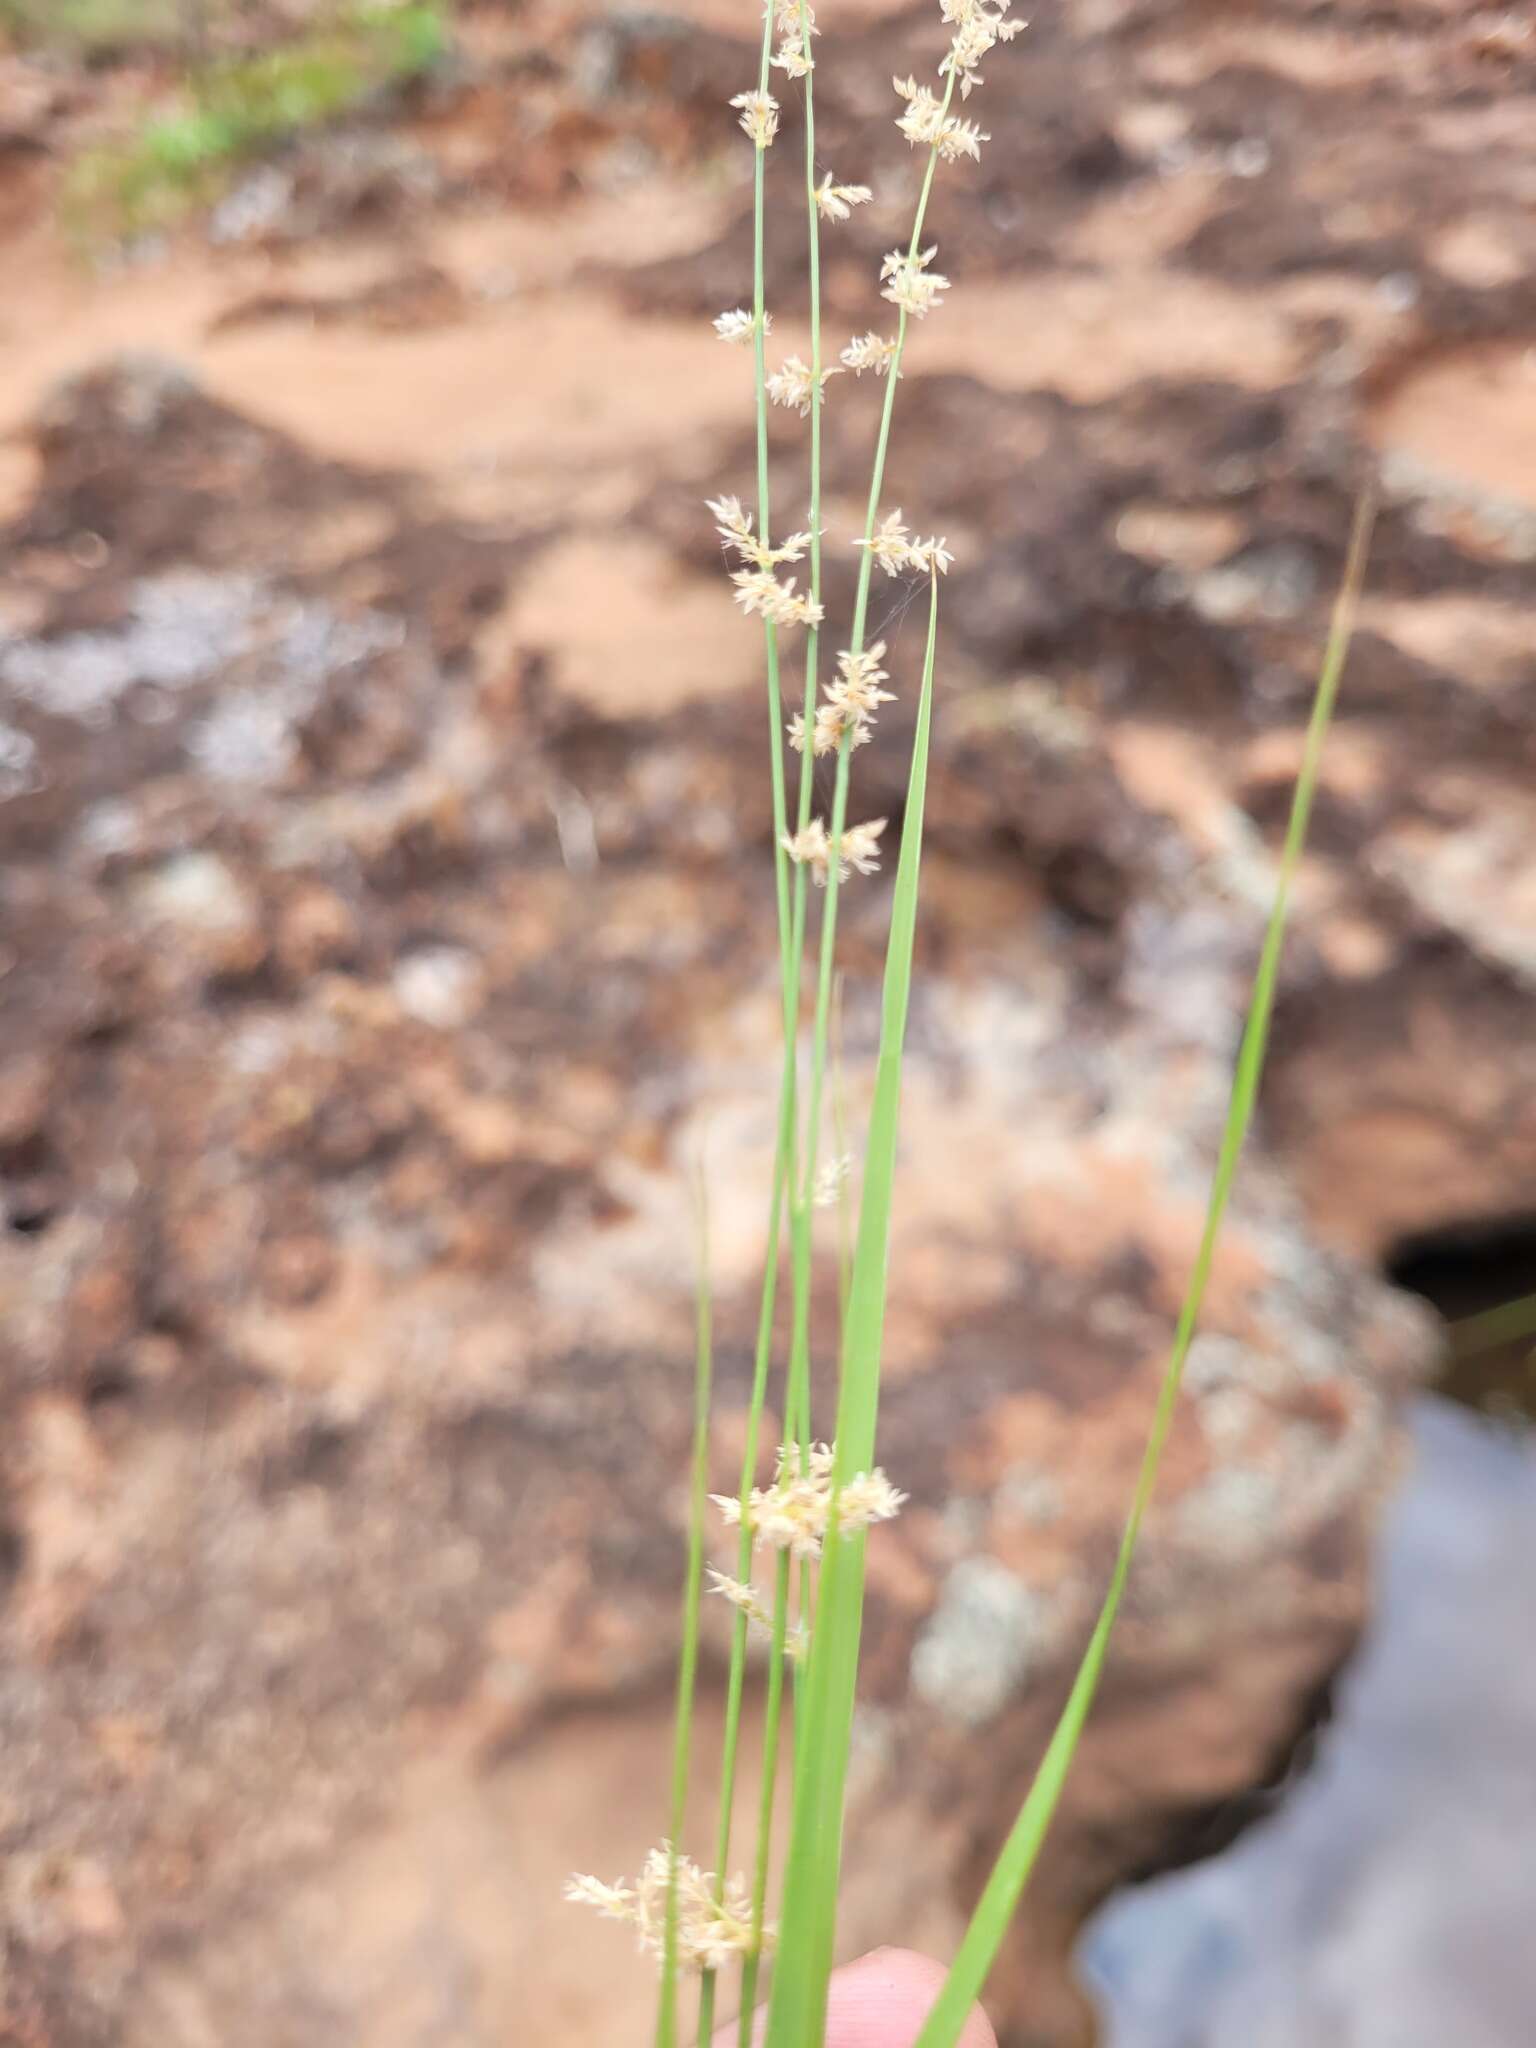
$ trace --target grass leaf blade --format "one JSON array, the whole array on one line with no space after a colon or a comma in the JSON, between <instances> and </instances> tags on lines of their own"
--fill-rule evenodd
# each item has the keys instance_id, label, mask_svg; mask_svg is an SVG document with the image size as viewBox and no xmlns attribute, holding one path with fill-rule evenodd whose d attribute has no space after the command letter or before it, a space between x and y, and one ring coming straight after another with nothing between
<instances>
[{"instance_id":1,"label":"grass leaf blade","mask_svg":"<svg viewBox=\"0 0 1536 2048\"><path fill-rule=\"evenodd\" d=\"M1199 1251L1182 1307L1149 1439L1104 1604L1043 1761L982 1895L941 1992L913 2048L955 2048L972 2006L981 1992L1057 1809L1077 1745L1094 1699L1146 1509L1150 1503L1243 1143L1249 1129L1264 1061L1292 886L1305 841L1326 738L1350 641L1374 513L1373 500L1367 495L1357 510L1340 594L1320 674L1282 853L1274 901L1256 973Z\"/></svg>"}]
</instances>

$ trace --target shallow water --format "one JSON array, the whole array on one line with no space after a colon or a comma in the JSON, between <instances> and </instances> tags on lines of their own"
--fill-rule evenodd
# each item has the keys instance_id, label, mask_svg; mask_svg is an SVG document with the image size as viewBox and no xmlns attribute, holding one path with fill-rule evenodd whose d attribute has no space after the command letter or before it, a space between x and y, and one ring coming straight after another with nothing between
<instances>
[{"instance_id":1,"label":"shallow water","mask_svg":"<svg viewBox=\"0 0 1536 2048\"><path fill-rule=\"evenodd\" d=\"M1425 1398L1413 1416L1418 1461L1384 1528L1377 1619L1340 1686L1336 1715L1313 1766L1275 1815L1213 1861L1144 1885L1111 1903L1087 1932L1081 1960L1104 2010L1104 2048L1527 2048L1536 2038L1536 1433L1521 1438L1445 1401Z\"/></svg>"}]
</instances>

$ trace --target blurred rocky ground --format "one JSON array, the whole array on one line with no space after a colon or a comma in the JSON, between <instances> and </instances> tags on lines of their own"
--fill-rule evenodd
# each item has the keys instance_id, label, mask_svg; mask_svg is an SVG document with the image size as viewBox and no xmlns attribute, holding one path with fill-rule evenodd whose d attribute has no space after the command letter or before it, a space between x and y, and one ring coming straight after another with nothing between
<instances>
[{"instance_id":1,"label":"blurred rocky ground","mask_svg":"<svg viewBox=\"0 0 1536 2048\"><path fill-rule=\"evenodd\" d=\"M433 81L250 172L194 230L90 265L62 241L51 205L68 152L148 91L165 60L0 59L0 206L10 279L0 319L0 1147L4 1347L0 2038L35 2048L637 2039L644 1981L617 1935L567 1924L555 1893L567 1864L632 1866L659 1828L658 1765L676 1601L692 1292L687 1166L703 1142L715 1215L724 1484L739 1437L772 1124L774 989L758 638L727 603L703 495L750 488L749 365L708 323L747 295L748 160L724 106L753 63L735 10L589 14L539 2L463 9L453 59ZM914 1503L871 1548L872 1609L846 1939L948 1939L1030 1773L1100 1593L1198 1232L1235 1038L1352 502L1371 475L1384 492L1366 607L1302 882L1264 1105L1103 1702L995 1997L1010 2048L1071 2048L1092 2026L1068 1956L1083 1918L1123 1880L1207 1849L1264 1803L1368 1611L1371 1532L1403 1465L1405 1395L1437 1367L1433 1318L1381 1276L1405 1240L1535 1213L1536 533L1536 50L1527 9L1074 0L989 64L983 164L943 177L931 219L953 301L918 330L900 401L890 497L953 544L896 1240L883 1461ZM875 267L909 215L916 175L887 82L943 50L930 9L825 13L817 101L828 166L878 197L825 239L831 331L873 324ZM842 378L829 402L831 597L845 609L876 394ZM893 584L878 618L901 696L857 765L860 813L898 816L920 635ZM848 896L844 1062L856 1121L872 1042L886 883ZM769 246L776 339L796 345L797 228ZM775 421L778 502L797 502L802 428Z\"/></svg>"},{"instance_id":2,"label":"blurred rocky ground","mask_svg":"<svg viewBox=\"0 0 1536 2048\"><path fill-rule=\"evenodd\" d=\"M1111 2015L1108 2048L1216 2048L1231 2041L1281 2048L1301 2041L1383 2048L1453 2039L1471 2048L1505 2048L1524 2037L1536 1973L1523 1931L1529 1886L1529 1823L1536 1801L1529 1733L1536 1696L1536 1601L1528 1577L1512 1565L1536 1536L1536 1448L1443 1401L1425 1398L1415 1417L1415 1478L1387 1516L1374 1613L1364 1651L1350 1668L1318 1761L1274 1817L1220 1857L1116 1899L1093 1934L1088 1953Z\"/></svg>"}]
</instances>

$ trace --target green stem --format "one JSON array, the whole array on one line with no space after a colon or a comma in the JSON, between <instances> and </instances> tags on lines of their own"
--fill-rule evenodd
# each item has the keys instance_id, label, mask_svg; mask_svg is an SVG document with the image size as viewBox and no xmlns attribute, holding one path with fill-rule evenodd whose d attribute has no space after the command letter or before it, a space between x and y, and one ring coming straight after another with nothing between
<instances>
[{"instance_id":1,"label":"green stem","mask_svg":"<svg viewBox=\"0 0 1536 2048\"><path fill-rule=\"evenodd\" d=\"M710 1395L712 1380L712 1316L709 1277L709 1233L705 1193L701 1182L697 1191L698 1262L696 1317L696 1353L688 1549L675 1710L669 1830L670 1871L664 1930L662 1972L654 2040L657 2048L677 2048L677 1955L678 1931L677 1864L685 1824L697 1666L708 1469Z\"/></svg>"},{"instance_id":2,"label":"green stem","mask_svg":"<svg viewBox=\"0 0 1536 2048\"><path fill-rule=\"evenodd\" d=\"M791 1199L791 1234L797 1273L802 1260L802 1237L808 1238L810 1201L814 1188L823 1085L826 1064L839 902L839 850L846 823L853 734L846 731L839 749L829 836L833 855L829 861L821 930L816 1002L800 1182ZM899 372L910 319L904 309L900 311L896 347L889 370L872 471L851 635L851 650L855 655L863 650L870 578L874 560L872 544L877 526ZM917 203L909 246L909 258L916 258L938 161L937 147L930 149ZM940 116L946 116L955 88L954 73L949 74Z\"/></svg>"},{"instance_id":3,"label":"green stem","mask_svg":"<svg viewBox=\"0 0 1536 2048\"><path fill-rule=\"evenodd\" d=\"M782 1711L782 1696L791 1563L787 1551L778 1558L773 1615L773 1634L765 1708L763 1771L759 1800L757 1843L752 1896L753 1941L743 1966L738 2048L750 2048L759 1975L768 1883L772 1828Z\"/></svg>"},{"instance_id":4,"label":"green stem","mask_svg":"<svg viewBox=\"0 0 1536 2048\"><path fill-rule=\"evenodd\" d=\"M771 1206L739 1496L742 1511L736 1575L744 1582L750 1578L753 1545L746 1509L756 1475L770 1359L785 1192L796 1184L796 1048L801 948L796 936L804 911L790 912L789 863L782 844L787 822L777 630L765 621L765 636L776 892L780 941L784 1044ZM770 539L765 329L765 150L754 151L754 338L758 532L765 547ZM748 1631L747 1616L738 1614L733 1630L727 1686L715 1862L717 1896L723 1895L729 1868ZM764 7L758 90L767 91L770 77L772 9ZM701 2042L705 2040L704 2019L712 2014L714 1987L711 1973L701 2000Z\"/></svg>"},{"instance_id":5,"label":"green stem","mask_svg":"<svg viewBox=\"0 0 1536 2048\"><path fill-rule=\"evenodd\" d=\"M1367 498L1357 512L1345 575L1317 688L1279 868L1274 901L1261 949L1201 1239L1108 1588L1067 1701L1028 1795L1001 1851L940 1994L913 2048L955 2048L973 2003L979 1996L1056 1811L1077 1746L1097 1689L1145 1514L1152 1499L1190 1348L1261 1077L1293 882L1305 842L1325 739L1337 697L1365 563L1374 507Z\"/></svg>"},{"instance_id":6,"label":"green stem","mask_svg":"<svg viewBox=\"0 0 1536 2048\"><path fill-rule=\"evenodd\" d=\"M834 1514L823 1549L816 1618L797 1720L793 1810L783 1898L781 1945L770 2005L767 2048L822 2048L840 1869L842 1829L862 1612L864 1532L838 1533ZM938 592L936 575L931 580L929 624L883 984L881 1031L838 1401L834 1488L871 1466L876 1424L901 1077L916 919L936 651Z\"/></svg>"},{"instance_id":7,"label":"green stem","mask_svg":"<svg viewBox=\"0 0 1536 2048\"><path fill-rule=\"evenodd\" d=\"M851 644L854 653L863 651L869 588L874 559L869 543L873 540L877 524L897 385L910 319L905 309L900 309L895 351L886 375L886 389L877 441L856 592ZM910 262L918 256L924 222L939 159L937 147L931 147L917 202L908 253ZM947 117L955 89L955 73L950 73L941 105L940 119Z\"/></svg>"},{"instance_id":8,"label":"green stem","mask_svg":"<svg viewBox=\"0 0 1536 2048\"><path fill-rule=\"evenodd\" d=\"M823 345L819 240L819 211L816 202L814 68L805 75L805 193L806 197L811 367L809 514L810 531L809 566L810 596L819 608L822 594L822 517ZM799 1444L805 1464L811 1438L809 1368L810 1223L796 1194L791 1194L791 1225L793 1302L791 1352L786 1410L786 1440ZM820 632L814 624L807 632L802 727L804 737L797 825L802 832L809 824L813 795L813 735L817 700ZM802 863L795 876L793 949L798 963L803 956L807 901L807 877ZM810 9L802 2L800 13L801 50L808 64L813 63Z\"/></svg>"}]
</instances>

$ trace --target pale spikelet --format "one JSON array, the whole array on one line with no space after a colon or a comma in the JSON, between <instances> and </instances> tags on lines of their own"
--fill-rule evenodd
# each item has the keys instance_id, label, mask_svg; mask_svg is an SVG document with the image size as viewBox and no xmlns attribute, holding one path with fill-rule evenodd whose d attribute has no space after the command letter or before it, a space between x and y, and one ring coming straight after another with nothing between
<instances>
[{"instance_id":1,"label":"pale spikelet","mask_svg":"<svg viewBox=\"0 0 1536 2048\"><path fill-rule=\"evenodd\" d=\"M949 289L949 279L928 271L928 266L937 250L934 246L914 257L902 251L893 251L884 259L881 275L887 282L881 296L912 316L921 318L938 303L938 294Z\"/></svg>"},{"instance_id":2,"label":"pale spikelet","mask_svg":"<svg viewBox=\"0 0 1536 2048\"><path fill-rule=\"evenodd\" d=\"M945 19L956 26L956 33L949 52L939 67L941 75L952 73L956 75L963 98L983 82L978 67L981 61L999 41L1010 41L1028 25L1024 21L1004 19L1008 0L1001 0L995 11L977 0L941 0L941 10Z\"/></svg>"},{"instance_id":3,"label":"pale spikelet","mask_svg":"<svg viewBox=\"0 0 1536 2048\"><path fill-rule=\"evenodd\" d=\"M827 686L827 699L846 715L866 719L871 717L882 702L895 701L894 694L878 688L889 676L880 664L886 652L886 642L880 641L861 651L843 650L837 655L838 679Z\"/></svg>"},{"instance_id":4,"label":"pale spikelet","mask_svg":"<svg viewBox=\"0 0 1536 2048\"><path fill-rule=\"evenodd\" d=\"M609 1885L592 1875L574 1874L565 1884L563 1896L568 1902L591 1905L604 1917L623 1922L633 1921L635 1917L637 1896L634 1890L621 1884Z\"/></svg>"},{"instance_id":5,"label":"pale spikelet","mask_svg":"<svg viewBox=\"0 0 1536 2048\"><path fill-rule=\"evenodd\" d=\"M936 144L942 159L953 162L963 155L979 161L982 143L990 140L990 136L984 132L973 122L951 117L943 125L937 137Z\"/></svg>"},{"instance_id":6,"label":"pale spikelet","mask_svg":"<svg viewBox=\"0 0 1536 2048\"><path fill-rule=\"evenodd\" d=\"M744 508L738 496L723 496L717 500L705 500L707 508L716 521L716 529L724 544L747 556L754 555L758 545L751 534L752 517Z\"/></svg>"},{"instance_id":7,"label":"pale spikelet","mask_svg":"<svg viewBox=\"0 0 1536 2048\"><path fill-rule=\"evenodd\" d=\"M884 817L845 830L840 841L840 879L846 879L850 869L855 869L861 874L867 876L879 871L879 839L888 821Z\"/></svg>"},{"instance_id":8,"label":"pale spikelet","mask_svg":"<svg viewBox=\"0 0 1536 2048\"><path fill-rule=\"evenodd\" d=\"M808 531L792 533L777 547L766 547L751 533L752 517L736 497L723 497L717 500L706 500L706 506L716 520L716 530L723 544L762 571L770 570L779 563L800 561L810 545L812 536Z\"/></svg>"},{"instance_id":9,"label":"pale spikelet","mask_svg":"<svg viewBox=\"0 0 1536 2048\"><path fill-rule=\"evenodd\" d=\"M752 1490L745 1517L756 1547L785 1551L799 1558L819 1557L833 1505L832 1473L836 1455L828 1445L818 1443L803 1455L794 1445L781 1447L773 1485ZM845 1528L863 1527L896 1515L905 1499L878 1469L852 1479L838 1497L838 1526ZM732 1500L726 1518L733 1526L740 1522L740 1502ZM725 1499L716 1496L717 1504L726 1512Z\"/></svg>"},{"instance_id":10,"label":"pale spikelet","mask_svg":"<svg viewBox=\"0 0 1536 2048\"><path fill-rule=\"evenodd\" d=\"M798 38L802 32L801 9L798 0L775 0L775 29L781 39ZM813 10L807 6L804 11L806 29L810 35L819 35Z\"/></svg>"},{"instance_id":11,"label":"pale spikelet","mask_svg":"<svg viewBox=\"0 0 1536 2048\"><path fill-rule=\"evenodd\" d=\"M862 185L843 185L835 184L829 171L814 194L816 206L823 217L835 221L848 220L852 208L870 202L873 197L872 188Z\"/></svg>"},{"instance_id":12,"label":"pale spikelet","mask_svg":"<svg viewBox=\"0 0 1536 2048\"><path fill-rule=\"evenodd\" d=\"M715 1878L685 1856L674 1857L666 1842L649 1853L634 1887L605 1885L593 1877L573 1877L564 1889L568 1901L593 1905L605 1916L634 1926L642 1950L660 1960L665 1956L668 1902L676 1880L677 1959L682 1967L701 1973L724 1969L754 1951L751 1902L744 1880L733 1879L718 1888ZM763 1928L763 1949L772 1948L774 1929Z\"/></svg>"},{"instance_id":13,"label":"pale spikelet","mask_svg":"<svg viewBox=\"0 0 1536 2048\"><path fill-rule=\"evenodd\" d=\"M824 615L823 607L808 597L796 594L794 578L781 583L769 569L755 567L732 572L736 601L748 616L757 615L776 626L801 624L819 625Z\"/></svg>"},{"instance_id":14,"label":"pale spikelet","mask_svg":"<svg viewBox=\"0 0 1536 2048\"><path fill-rule=\"evenodd\" d=\"M740 111L738 123L757 149L766 149L773 141L777 132L779 116L779 104L768 92L748 91L733 97L729 104Z\"/></svg>"},{"instance_id":15,"label":"pale spikelet","mask_svg":"<svg viewBox=\"0 0 1536 2048\"><path fill-rule=\"evenodd\" d=\"M814 61L806 55L802 43L797 38L784 40L770 61L773 66L782 70L792 79L804 79L814 68Z\"/></svg>"},{"instance_id":16,"label":"pale spikelet","mask_svg":"<svg viewBox=\"0 0 1536 2048\"><path fill-rule=\"evenodd\" d=\"M884 519L873 537L868 539L858 538L853 544L867 549L888 576L895 577L907 566L910 536L899 507Z\"/></svg>"},{"instance_id":17,"label":"pale spikelet","mask_svg":"<svg viewBox=\"0 0 1536 2048\"><path fill-rule=\"evenodd\" d=\"M893 87L906 104L905 111L897 120L898 129L912 145L935 146L946 123L941 103L927 86L919 86L912 76L905 79L893 78Z\"/></svg>"},{"instance_id":18,"label":"pale spikelet","mask_svg":"<svg viewBox=\"0 0 1536 2048\"><path fill-rule=\"evenodd\" d=\"M756 331L755 317L749 309L738 308L722 312L712 323L719 340L743 346L752 342ZM772 316L765 312L763 318L763 332L766 336L772 329Z\"/></svg>"},{"instance_id":19,"label":"pale spikelet","mask_svg":"<svg viewBox=\"0 0 1536 2048\"><path fill-rule=\"evenodd\" d=\"M797 410L803 418L809 415L816 382L810 366L797 356L787 358L781 368L766 378L767 393L773 403ZM835 365L822 370L820 374L820 397L824 403L826 382L833 376L842 373Z\"/></svg>"},{"instance_id":20,"label":"pale spikelet","mask_svg":"<svg viewBox=\"0 0 1536 2048\"><path fill-rule=\"evenodd\" d=\"M806 827L792 834L786 832L781 837L781 843L790 860L796 864L809 866L817 880L824 883L830 855L828 836L823 821L814 817ZM740 1520L740 1501L732 1501L729 1508L716 1497L727 1522L734 1524ZM758 1499L754 1491L753 1502Z\"/></svg>"},{"instance_id":21,"label":"pale spikelet","mask_svg":"<svg viewBox=\"0 0 1536 2048\"><path fill-rule=\"evenodd\" d=\"M857 375L870 368L878 377L890 370L895 358L897 346L895 340L882 338L872 331L860 337L856 337L841 351L840 362Z\"/></svg>"},{"instance_id":22,"label":"pale spikelet","mask_svg":"<svg viewBox=\"0 0 1536 2048\"><path fill-rule=\"evenodd\" d=\"M895 1518L908 1497L896 1489L877 1467L872 1473L855 1476L842 1489L837 1502L838 1526L845 1530Z\"/></svg>"},{"instance_id":23,"label":"pale spikelet","mask_svg":"<svg viewBox=\"0 0 1536 2048\"><path fill-rule=\"evenodd\" d=\"M773 1487L753 1494L752 1523L755 1541L769 1548L786 1551L794 1558L814 1559L820 1556L827 1521L828 1499L826 1484L812 1475L782 1477Z\"/></svg>"},{"instance_id":24,"label":"pale spikelet","mask_svg":"<svg viewBox=\"0 0 1536 2048\"><path fill-rule=\"evenodd\" d=\"M823 1163L818 1171L813 1189L812 1200L814 1206L823 1208L835 1206L852 1170L852 1156L845 1153Z\"/></svg>"},{"instance_id":25,"label":"pale spikelet","mask_svg":"<svg viewBox=\"0 0 1536 2048\"><path fill-rule=\"evenodd\" d=\"M818 756L838 749L847 738L853 748L868 744L872 738L871 721L868 716L848 711L829 692L828 699L818 708L813 751Z\"/></svg>"},{"instance_id":26,"label":"pale spikelet","mask_svg":"<svg viewBox=\"0 0 1536 2048\"><path fill-rule=\"evenodd\" d=\"M772 1633L772 1618L754 1587L710 1567L707 1571L710 1589L720 1595L758 1627ZM737 1499L736 1504L738 1523L740 1503Z\"/></svg>"},{"instance_id":27,"label":"pale spikelet","mask_svg":"<svg viewBox=\"0 0 1536 2048\"><path fill-rule=\"evenodd\" d=\"M835 703L825 702L818 707L812 732L812 750L814 758L820 758L837 751L845 735L851 731L851 744L856 747L867 744L872 737L867 719L850 719ZM787 740L793 751L803 753L805 749L805 727L803 714L796 714L787 725Z\"/></svg>"},{"instance_id":28,"label":"pale spikelet","mask_svg":"<svg viewBox=\"0 0 1536 2048\"><path fill-rule=\"evenodd\" d=\"M780 562L799 562L811 545L812 536L809 531L800 531L787 536L776 548L758 551L758 560L768 564Z\"/></svg>"},{"instance_id":29,"label":"pale spikelet","mask_svg":"<svg viewBox=\"0 0 1536 2048\"><path fill-rule=\"evenodd\" d=\"M947 537L931 537L924 541L914 541L908 549L908 565L930 575L945 575L955 556L947 547Z\"/></svg>"}]
</instances>

